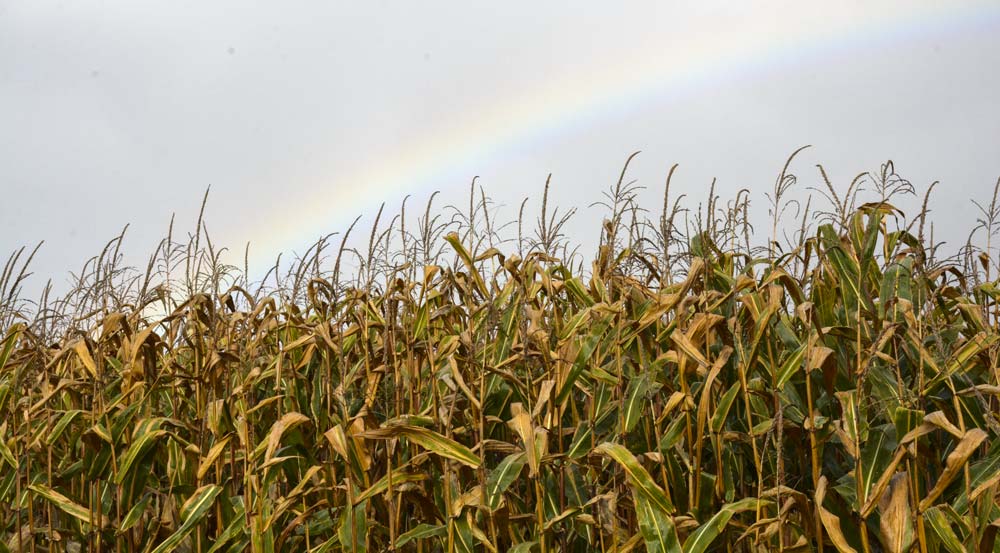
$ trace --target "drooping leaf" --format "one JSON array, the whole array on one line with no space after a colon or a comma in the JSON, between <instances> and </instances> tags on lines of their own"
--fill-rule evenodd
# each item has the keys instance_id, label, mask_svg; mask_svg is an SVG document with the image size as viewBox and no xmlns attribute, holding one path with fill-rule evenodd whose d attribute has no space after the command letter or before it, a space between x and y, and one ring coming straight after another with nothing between
<instances>
[{"instance_id":1,"label":"drooping leaf","mask_svg":"<svg viewBox=\"0 0 1000 553\"><path fill-rule=\"evenodd\" d=\"M880 515L880 538L889 553L903 553L908 552L915 540L914 527L909 499L909 492L906 471L894 474L887 489L882 493L878 503L878 507Z\"/></svg>"},{"instance_id":2,"label":"drooping leaf","mask_svg":"<svg viewBox=\"0 0 1000 553\"><path fill-rule=\"evenodd\" d=\"M920 501L920 510L925 511L930 508L951 482L963 469L969 458L987 436L985 432L976 428L968 430L947 458L944 470L933 487Z\"/></svg>"},{"instance_id":3,"label":"drooping leaf","mask_svg":"<svg viewBox=\"0 0 1000 553\"><path fill-rule=\"evenodd\" d=\"M91 510L76 502L55 490L43 484L31 484L29 489L51 503L58 508L67 514L79 520L89 524L96 523L96 525L103 528L108 526L111 523L106 515L102 515L99 520L94 520Z\"/></svg>"},{"instance_id":4,"label":"drooping leaf","mask_svg":"<svg viewBox=\"0 0 1000 553\"><path fill-rule=\"evenodd\" d=\"M927 527L931 529L945 549L950 553L966 553L967 550L962 541L952 528L950 523L947 517L939 507L933 507L923 512L923 517Z\"/></svg>"},{"instance_id":5,"label":"drooping leaf","mask_svg":"<svg viewBox=\"0 0 1000 553\"><path fill-rule=\"evenodd\" d=\"M649 373L644 372L632 378L629 383L625 398L625 403L623 409L623 433L628 433L632 431L638 423L643 412L643 405L651 388L651 384L649 378Z\"/></svg>"},{"instance_id":6,"label":"drooping leaf","mask_svg":"<svg viewBox=\"0 0 1000 553\"><path fill-rule=\"evenodd\" d=\"M489 475L486 482L486 507L494 512L500 505L504 492L514 481L520 473L527 460L525 453L521 452L517 452L505 457L497 467Z\"/></svg>"},{"instance_id":7,"label":"drooping leaf","mask_svg":"<svg viewBox=\"0 0 1000 553\"><path fill-rule=\"evenodd\" d=\"M354 498L354 506L369 499L384 493L389 490L390 480L393 487L399 486L404 484L423 481L427 479L427 475L422 473L400 472L395 472L391 475L387 474L381 478L360 494Z\"/></svg>"},{"instance_id":8,"label":"drooping leaf","mask_svg":"<svg viewBox=\"0 0 1000 553\"><path fill-rule=\"evenodd\" d=\"M478 468L481 461L469 448L451 439L425 428L407 425L391 425L384 427L367 431L362 434L365 438L374 439L388 439L398 437L403 437L433 453L459 462L473 468Z\"/></svg>"},{"instance_id":9,"label":"drooping leaf","mask_svg":"<svg viewBox=\"0 0 1000 553\"><path fill-rule=\"evenodd\" d=\"M857 550L849 544L841 528L841 520L835 515L823 506L823 502L826 495L827 486L828 482L825 476L821 476L817 484L815 494L815 507L819 512L822 523L827 535L839 553L857 553Z\"/></svg>"},{"instance_id":10,"label":"drooping leaf","mask_svg":"<svg viewBox=\"0 0 1000 553\"><path fill-rule=\"evenodd\" d=\"M145 512L147 507L152 499L152 495L147 495L133 506L122 520L119 526L119 531L123 533L127 531L140 521L142 516Z\"/></svg>"},{"instance_id":11,"label":"drooping leaf","mask_svg":"<svg viewBox=\"0 0 1000 553\"><path fill-rule=\"evenodd\" d=\"M412 541L444 536L447 532L447 528L442 525L433 525L425 523L421 523L410 530L398 536L396 543L396 548L401 548Z\"/></svg>"},{"instance_id":12,"label":"drooping leaf","mask_svg":"<svg viewBox=\"0 0 1000 553\"><path fill-rule=\"evenodd\" d=\"M638 462L632 453L622 445L606 442L595 448L595 452L609 456L623 468L630 483L633 487L635 492L639 494L655 508L666 514L674 513L674 507L667 497L663 489L657 485L649 474Z\"/></svg>"},{"instance_id":13,"label":"drooping leaf","mask_svg":"<svg viewBox=\"0 0 1000 553\"><path fill-rule=\"evenodd\" d=\"M515 545L507 552L509 553L531 553L535 548L536 550L537 542L535 541L531 541L527 542L522 542Z\"/></svg>"},{"instance_id":14,"label":"drooping leaf","mask_svg":"<svg viewBox=\"0 0 1000 553\"><path fill-rule=\"evenodd\" d=\"M610 317L605 317L593 324L588 334L583 340L578 351L577 355L556 396L555 401L558 405L564 403L572 390L577 380L588 365L592 362L591 356L602 338L610 323Z\"/></svg>"},{"instance_id":15,"label":"drooping leaf","mask_svg":"<svg viewBox=\"0 0 1000 553\"><path fill-rule=\"evenodd\" d=\"M265 462L270 461L274 456L280 445L284 433L300 425L310 421L309 417L297 412L287 412L279 420L275 421L268 433L266 442L267 446L265 451L264 458Z\"/></svg>"},{"instance_id":16,"label":"drooping leaf","mask_svg":"<svg viewBox=\"0 0 1000 553\"><path fill-rule=\"evenodd\" d=\"M655 507L641 494L635 493L634 499L638 523L645 542L647 553L681 553L681 547L673 520L668 514Z\"/></svg>"},{"instance_id":17,"label":"drooping leaf","mask_svg":"<svg viewBox=\"0 0 1000 553\"><path fill-rule=\"evenodd\" d=\"M164 419L148 419L139 423L136 428L130 445L125 455L121 458L116 478L116 482L120 484L128 477L134 469L138 467L137 462L150 453L158 440L168 434L167 430L161 428Z\"/></svg>"},{"instance_id":18,"label":"drooping leaf","mask_svg":"<svg viewBox=\"0 0 1000 553\"><path fill-rule=\"evenodd\" d=\"M778 368L775 378L775 386L777 390L782 391L785 385L803 365L803 363L808 345L804 344L791 352L786 360Z\"/></svg>"},{"instance_id":19,"label":"drooping leaf","mask_svg":"<svg viewBox=\"0 0 1000 553\"><path fill-rule=\"evenodd\" d=\"M529 466L530 476L534 478L538 476L541 464L541 460L547 444L547 437L543 429L532 424L531 416L520 403L513 403L510 408L512 416L507 425L519 436L525 449L526 461Z\"/></svg>"},{"instance_id":20,"label":"drooping leaf","mask_svg":"<svg viewBox=\"0 0 1000 553\"><path fill-rule=\"evenodd\" d=\"M712 543L725 529L732 517L741 512L755 509L759 506L770 502L753 498L747 498L728 504L721 507L718 512L707 521L699 526L684 542L683 553L704 553Z\"/></svg>"},{"instance_id":21,"label":"drooping leaf","mask_svg":"<svg viewBox=\"0 0 1000 553\"><path fill-rule=\"evenodd\" d=\"M222 490L221 486L210 484L197 489L185 502L180 509L181 523L178 529L155 548L151 553L166 553L175 549L179 543L187 537L204 518Z\"/></svg>"}]
</instances>

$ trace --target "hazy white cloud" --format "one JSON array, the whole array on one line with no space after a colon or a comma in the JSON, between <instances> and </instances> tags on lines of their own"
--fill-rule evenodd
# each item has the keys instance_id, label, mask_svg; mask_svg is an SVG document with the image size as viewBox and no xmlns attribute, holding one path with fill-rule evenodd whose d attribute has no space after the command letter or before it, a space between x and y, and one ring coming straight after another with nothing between
<instances>
[{"instance_id":1,"label":"hazy white cloud","mask_svg":"<svg viewBox=\"0 0 1000 553\"><path fill-rule=\"evenodd\" d=\"M968 198L986 196L1000 172L1000 74L1000 9L992 3L845 3L830 12L790 3L633 3L555 3L488 6L456 3L14 2L0 2L0 165L0 253L45 238L36 272L61 277L131 222L129 249L139 255L151 249L175 211L183 228L190 228L205 186L213 185L207 218L216 240L240 250L247 240L258 263L348 224L355 214L387 202L394 209L408 192L421 202L435 189L463 194L473 174L513 213L521 197L535 195L551 170L556 203L584 208L615 178L626 155L641 148L634 172L654 205L669 164L680 162L677 186L697 202L715 176L723 194L748 186L765 216L764 195L788 152L805 143L815 144L798 165L804 185L819 183L813 165L821 161L841 183L891 157L914 182L943 181L933 207L955 239L971 225ZM590 241L598 211L583 209L572 231Z\"/></svg>"}]
</instances>

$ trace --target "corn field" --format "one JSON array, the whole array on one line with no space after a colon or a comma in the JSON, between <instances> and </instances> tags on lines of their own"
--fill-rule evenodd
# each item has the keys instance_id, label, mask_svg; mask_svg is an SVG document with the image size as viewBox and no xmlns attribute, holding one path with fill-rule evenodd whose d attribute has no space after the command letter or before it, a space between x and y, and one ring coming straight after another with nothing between
<instances>
[{"instance_id":1,"label":"corn field","mask_svg":"<svg viewBox=\"0 0 1000 553\"><path fill-rule=\"evenodd\" d=\"M909 218L893 204L917 193L890 163L839 187L817 171L819 209L787 199L797 183L791 156L767 196L771 229L751 228L747 191L726 202L715 196L689 210L665 186L662 209L651 215L625 174L606 194L597 253L586 261L563 231L570 216L547 206L547 186L539 215L498 224L495 206L474 184L468 205L435 210L431 201L412 223L404 211L386 224L380 210L364 246L349 246L353 225L334 248L328 235L282 270L280 260L258 284L248 282L248 270L224 264L200 217L196 231L180 241L171 230L142 270L122 266L121 235L86 264L65 296L28 301L19 295L28 273L23 249L11 256L0 278L0 546L5 551L186 552L398 551L547 553L569 551L725 552L1000 552L1000 288L991 239L1000 226L996 193L966 245L944 258L928 229L929 188L917 217Z\"/></svg>"}]
</instances>

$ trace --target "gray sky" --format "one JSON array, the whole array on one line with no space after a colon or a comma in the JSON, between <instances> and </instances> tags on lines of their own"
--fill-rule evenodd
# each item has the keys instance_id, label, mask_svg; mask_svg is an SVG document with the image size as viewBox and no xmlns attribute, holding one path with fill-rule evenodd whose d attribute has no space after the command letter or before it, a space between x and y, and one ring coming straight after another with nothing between
<instances>
[{"instance_id":1,"label":"gray sky","mask_svg":"<svg viewBox=\"0 0 1000 553\"><path fill-rule=\"evenodd\" d=\"M835 12L795 3L597 3L285 2L0 1L0 254L46 239L35 265L36 277L61 280L130 222L126 248L141 264L177 212L179 230L192 230L202 192L212 186L207 217L214 241L241 251L251 241L251 263L264 267L281 251L301 250L321 234L342 229L359 213L373 213L383 200L395 211L406 193L420 206L434 189L461 203L474 174L512 218L522 197L538 195L547 174L553 172L553 202L581 209L572 230L583 243L596 239L600 210L586 208L616 177L627 154L642 149L631 171L655 207L669 165L681 163L674 186L697 202L715 176L722 196L750 187L758 216L767 214L765 197L787 155L799 145L814 144L795 165L802 188L820 183L815 163L823 163L839 187L888 158L918 186L941 180L931 204L943 236L956 241L975 223L970 198L987 199L1000 172L1000 7L996 2L839 2Z\"/></svg>"}]
</instances>

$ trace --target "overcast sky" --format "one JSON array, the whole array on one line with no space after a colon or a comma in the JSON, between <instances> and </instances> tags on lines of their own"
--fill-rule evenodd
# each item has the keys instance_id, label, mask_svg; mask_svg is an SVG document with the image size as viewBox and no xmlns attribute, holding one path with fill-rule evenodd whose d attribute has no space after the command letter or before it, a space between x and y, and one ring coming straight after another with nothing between
<instances>
[{"instance_id":1,"label":"overcast sky","mask_svg":"<svg viewBox=\"0 0 1000 553\"><path fill-rule=\"evenodd\" d=\"M1000 5L995 2L837 2L836 11L819 12L808 3L616 2L481 3L477 2L183 2L0 0L0 254L46 240L35 264L36 278L61 281L129 223L126 250L140 263L166 231L171 213L177 213L179 230L192 230L201 194L211 184L207 217L214 240L240 251L249 240L253 265L266 266L280 251L300 251L321 234L343 229L358 213L372 213L383 200L394 211L407 193L418 205L437 189L461 202L473 175L514 216L521 197L536 197L551 171L555 204L581 209L572 231L585 243L596 238L601 210L586 208L616 177L627 154L642 149L631 172L656 206L669 165L680 163L674 186L697 202L715 176L723 196L749 187L758 213L767 214L765 197L789 152L804 144L813 144L794 166L802 188L820 183L815 165L822 162L838 185L892 157L899 172L920 187L941 180L931 204L942 235L956 241L975 223L971 198L987 199L1000 172Z\"/></svg>"}]
</instances>

